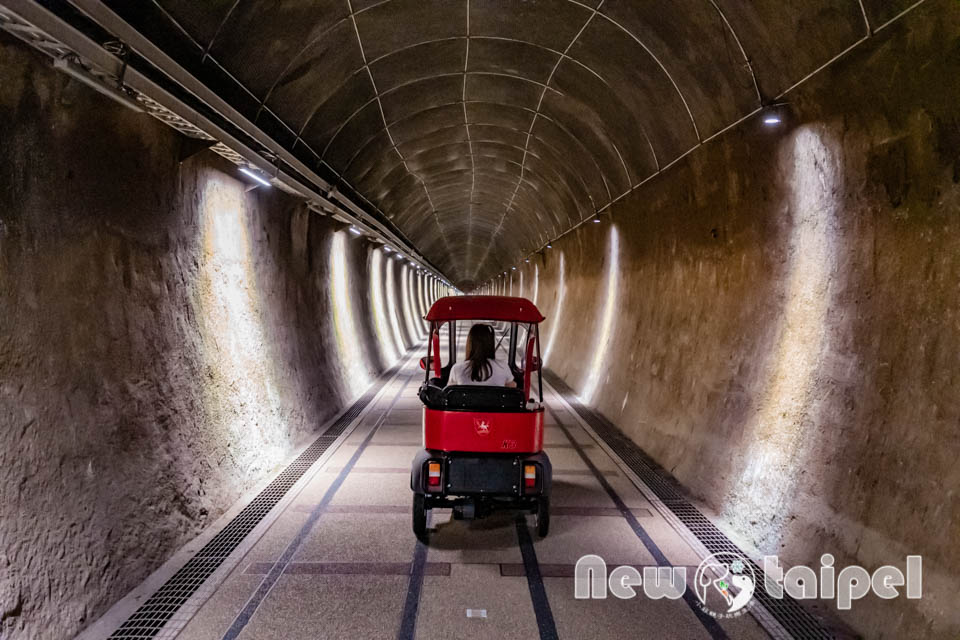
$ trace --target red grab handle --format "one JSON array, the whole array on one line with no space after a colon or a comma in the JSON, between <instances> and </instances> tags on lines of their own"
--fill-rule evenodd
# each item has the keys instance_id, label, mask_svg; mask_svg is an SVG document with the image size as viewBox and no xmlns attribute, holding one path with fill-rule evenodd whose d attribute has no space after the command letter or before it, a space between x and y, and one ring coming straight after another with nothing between
<instances>
[{"instance_id":1,"label":"red grab handle","mask_svg":"<svg viewBox=\"0 0 960 640\"><path fill-rule=\"evenodd\" d=\"M432 336L433 366L435 377L442 378L442 370L440 358L440 338L439 331L434 331Z\"/></svg>"},{"instance_id":2,"label":"red grab handle","mask_svg":"<svg viewBox=\"0 0 960 640\"><path fill-rule=\"evenodd\" d=\"M529 399L531 383L531 376L533 368L533 364L535 344L535 337L531 335L528 340L525 352L525 360L523 386L525 401Z\"/></svg>"}]
</instances>

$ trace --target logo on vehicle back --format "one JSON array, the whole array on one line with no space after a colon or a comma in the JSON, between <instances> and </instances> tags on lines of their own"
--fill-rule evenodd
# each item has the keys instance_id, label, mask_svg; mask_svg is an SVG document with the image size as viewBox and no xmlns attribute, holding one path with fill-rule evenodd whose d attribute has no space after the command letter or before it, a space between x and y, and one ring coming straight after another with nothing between
<instances>
[{"instance_id":1,"label":"logo on vehicle back","mask_svg":"<svg viewBox=\"0 0 960 640\"><path fill-rule=\"evenodd\" d=\"M478 419L479 420L474 420L475 428L477 434L482 437L488 436L490 431L490 425L486 420Z\"/></svg>"}]
</instances>

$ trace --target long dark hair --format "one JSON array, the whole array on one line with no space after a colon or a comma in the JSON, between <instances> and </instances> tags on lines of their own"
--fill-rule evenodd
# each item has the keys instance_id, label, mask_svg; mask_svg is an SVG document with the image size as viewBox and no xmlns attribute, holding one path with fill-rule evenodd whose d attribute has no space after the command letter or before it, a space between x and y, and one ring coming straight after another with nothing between
<instances>
[{"instance_id":1,"label":"long dark hair","mask_svg":"<svg viewBox=\"0 0 960 640\"><path fill-rule=\"evenodd\" d=\"M470 377L472 381L481 382L489 378L492 374L492 366L489 361L495 358L494 330L492 326L484 324L474 324L468 334L466 344L466 361L470 363Z\"/></svg>"}]
</instances>

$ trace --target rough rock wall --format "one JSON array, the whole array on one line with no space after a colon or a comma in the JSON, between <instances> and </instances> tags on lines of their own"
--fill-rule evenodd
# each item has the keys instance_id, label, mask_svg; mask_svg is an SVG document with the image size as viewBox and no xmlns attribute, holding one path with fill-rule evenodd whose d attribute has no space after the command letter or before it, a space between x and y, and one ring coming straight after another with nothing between
<instances>
[{"instance_id":1,"label":"rough rock wall","mask_svg":"<svg viewBox=\"0 0 960 640\"><path fill-rule=\"evenodd\" d=\"M0 45L0 636L29 639L71 637L128 591L248 489L286 461L292 453L413 343L410 337L383 336L374 325L375 302L402 295L385 289L388 272L413 280L411 270L385 261L382 253L276 190L247 190L233 167L208 151L178 164L183 138L148 116L135 114L50 70L48 61L2 35ZM399 303L390 309L406 327L405 307Z\"/></svg>"},{"instance_id":2,"label":"rough rock wall","mask_svg":"<svg viewBox=\"0 0 960 640\"><path fill-rule=\"evenodd\" d=\"M960 177L960 13L955 2L930 2L790 94L790 126L772 130L750 121L701 148L617 205L601 224L588 224L494 286L533 296L533 282L548 320L543 331L546 364L669 470L751 546L817 568L821 553L834 553L838 567L857 562L872 571L884 563L904 567L906 554L923 555L924 598L920 601L864 599L842 616L868 638L955 637L960 633L960 464Z\"/></svg>"}]
</instances>

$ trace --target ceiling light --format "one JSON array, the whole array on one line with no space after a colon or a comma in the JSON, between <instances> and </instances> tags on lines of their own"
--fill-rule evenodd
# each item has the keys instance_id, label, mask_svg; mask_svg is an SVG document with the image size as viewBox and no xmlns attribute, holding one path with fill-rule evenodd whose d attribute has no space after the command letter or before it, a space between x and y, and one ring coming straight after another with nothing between
<instances>
[{"instance_id":1,"label":"ceiling light","mask_svg":"<svg viewBox=\"0 0 960 640\"><path fill-rule=\"evenodd\" d=\"M766 106L762 112L762 119L764 124L771 127L778 126L783 123L784 117L783 108L786 103L779 103Z\"/></svg>"},{"instance_id":2,"label":"ceiling light","mask_svg":"<svg viewBox=\"0 0 960 640\"><path fill-rule=\"evenodd\" d=\"M528 257L526 260L525 258L525 263L529 263L530 261Z\"/></svg>"},{"instance_id":3,"label":"ceiling light","mask_svg":"<svg viewBox=\"0 0 960 640\"><path fill-rule=\"evenodd\" d=\"M384 245L383 250L387 253L391 252L392 250L390 246Z\"/></svg>"},{"instance_id":4,"label":"ceiling light","mask_svg":"<svg viewBox=\"0 0 960 640\"><path fill-rule=\"evenodd\" d=\"M264 186L270 187L272 186L270 182L259 174L250 169L246 167L240 167L239 171L245 175L251 178L259 183Z\"/></svg>"},{"instance_id":5,"label":"ceiling light","mask_svg":"<svg viewBox=\"0 0 960 640\"><path fill-rule=\"evenodd\" d=\"M350 232L356 235L361 235L362 231L355 227L352 226L348 228Z\"/></svg>"},{"instance_id":6,"label":"ceiling light","mask_svg":"<svg viewBox=\"0 0 960 640\"><path fill-rule=\"evenodd\" d=\"M512 269L510 270L516 270L516 266L514 266L510 268Z\"/></svg>"},{"instance_id":7,"label":"ceiling light","mask_svg":"<svg viewBox=\"0 0 960 640\"><path fill-rule=\"evenodd\" d=\"M552 244L549 244L549 242L546 246L547 249L553 249Z\"/></svg>"},{"instance_id":8,"label":"ceiling light","mask_svg":"<svg viewBox=\"0 0 960 640\"><path fill-rule=\"evenodd\" d=\"M594 223L600 223L601 221L599 217L594 217L592 221Z\"/></svg>"}]
</instances>

